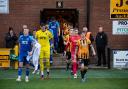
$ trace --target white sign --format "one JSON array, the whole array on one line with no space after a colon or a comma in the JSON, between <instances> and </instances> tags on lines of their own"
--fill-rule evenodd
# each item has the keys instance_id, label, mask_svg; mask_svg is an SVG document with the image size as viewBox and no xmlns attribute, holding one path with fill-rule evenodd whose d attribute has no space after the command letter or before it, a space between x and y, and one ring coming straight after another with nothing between
<instances>
[{"instance_id":1,"label":"white sign","mask_svg":"<svg viewBox=\"0 0 128 89\"><path fill-rule=\"evenodd\" d=\"M4 13L9 13L9 0L0 0L0 14L2 13L6 14Z\"/></svg>"},{"instance_id":2,"label":"white sign","mask_svg":"<svg viewBox=\"0 0 128 89\"><path fill-rule=\"evenodd\" d=\"M128 20L122 20L118 21L113 21L113 26L112 31L113 29L113 35L128 35Z\"/></svg>"},{"instance_id":3,"label":"white sign","mask_svg":"<svg viewBox=\"0 0 128 89\"><path fill-rule=\"evenodd\" d=\"M113 67L116 68L128 68L128 50L122 50L124 51L120 50L113 50Z\"/></svg>"}]
</instances>

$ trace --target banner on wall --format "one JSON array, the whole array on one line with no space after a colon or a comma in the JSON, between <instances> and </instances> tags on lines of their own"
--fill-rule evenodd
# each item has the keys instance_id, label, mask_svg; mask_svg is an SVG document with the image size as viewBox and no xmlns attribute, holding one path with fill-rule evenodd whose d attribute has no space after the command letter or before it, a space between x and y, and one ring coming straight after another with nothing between
<instances>
[{"instance_id":1,"label":"banner on wall","mask_svg":"<svg viewBox=\"0 0 128 89\"><path fill-rule=\"evenodd\" d=\"M110 18L113 19L128 19L128 0L110 0Z\"/></svg>"},{"instance_id":2,"label":"banner on wall","mask_svg":"<svg viewBox=\"0 0 128 89\"><path fill-rule=\"evenodd\" d=\"M9 12L9 0L0 0L0 14L8 14Z\"/></svg>"},{"instance_id":3,"label":"banner on wall","mask_svg":"<svg viewBox=\"0 0 128 89\"><path fill-rule=\"evenodd\" d=\"M112 32L113 35L128 35L128 20L121 20L117 21L113 21Z\"/></svg>"},{"instance_id":4,"label":"banner on wall","mask_svg":"<svg viewBox=\"0 0 128 89\"><path fill-rule=\"evenodd\" d=\"M113 50L113 68L128 68L128 50Z\"/></svg>"}]
</instances>

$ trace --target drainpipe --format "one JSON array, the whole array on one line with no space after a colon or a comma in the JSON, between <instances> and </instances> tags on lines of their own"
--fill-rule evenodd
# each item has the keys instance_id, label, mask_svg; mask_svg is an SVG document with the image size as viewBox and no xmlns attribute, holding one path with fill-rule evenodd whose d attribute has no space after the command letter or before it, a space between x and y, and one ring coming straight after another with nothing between
<instances>
[{"instance_id":1,"label":"drainpipe","mask_svg":"<svg viewBox=\"0 0 128 89\"><path fill-rule=\"evenodd\" d=\"M86 21L86 25L89 31L90 27L89 29L90 21L90 0L86 0L86 12L87 10L86 17L87 15Z\"/></svg>"}]
</instances>

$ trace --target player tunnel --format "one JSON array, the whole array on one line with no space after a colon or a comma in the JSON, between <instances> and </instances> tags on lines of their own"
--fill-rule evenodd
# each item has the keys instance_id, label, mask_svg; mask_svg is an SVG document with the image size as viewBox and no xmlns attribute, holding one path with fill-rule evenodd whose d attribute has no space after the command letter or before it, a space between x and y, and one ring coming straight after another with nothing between
<instances>
[{"instance_id":1,"label":"player tunnel","mask_svg":"<svg viewBox=\"0 0 128 89\"><path fill-rule=\"evenodd\" d=\"M40 22L45 22L49 21L51 17L55 17L57 21L61 22L59 23L61 24L65 22L73 25L73 27L78 27L79 23L78 25L78 21L79 13L77 9L42 9L44 10L40 11Z\"/></svg>"}]
</instances>

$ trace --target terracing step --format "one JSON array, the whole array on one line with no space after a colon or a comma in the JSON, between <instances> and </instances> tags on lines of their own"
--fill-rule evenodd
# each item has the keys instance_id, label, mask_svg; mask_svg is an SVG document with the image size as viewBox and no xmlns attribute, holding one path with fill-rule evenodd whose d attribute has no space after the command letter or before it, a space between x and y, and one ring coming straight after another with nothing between
<instances>
[{"instance_id":1,"label":"terracing step","mask_svg":"<svg viewBox=\"0 0 128 89\"><path fill-rule=\"evenodd\" d=\"M52 68L66 68L66 64L65 60L66 58L62 55L64 54L54 54L53 57L53 63L51 67ZM90 64L89 67L91 69L107 69L107 67L101 66L96 66L96 64Z\"/></svg>"}]
</instances>

